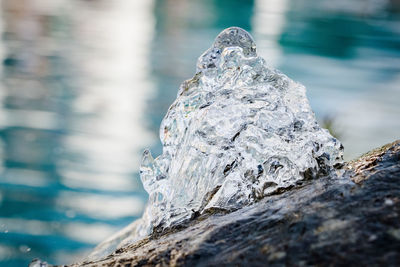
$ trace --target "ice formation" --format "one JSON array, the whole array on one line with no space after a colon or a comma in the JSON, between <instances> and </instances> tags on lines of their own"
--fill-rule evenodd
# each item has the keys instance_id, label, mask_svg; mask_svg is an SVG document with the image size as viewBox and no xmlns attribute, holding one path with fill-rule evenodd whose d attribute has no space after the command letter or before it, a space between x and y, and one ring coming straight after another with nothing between
<instances>
[{"instance_id":1,"label":"ice formation","mask_svg":"<svg viewBox=\"0 0 400 267\"><path fill-rule=\"evenodd\" d=\"M342 161L343 147L329 132L318 125L307 99L305 87L289 78L282 73L268 66L263 58L257 56L255 43L249 33L240 28L232 27L221 32L212 46L198 60L196 73L193 78L184 82L180 87L177 98L168 111L160 127L160 137L163 147L163 153L154 159L149 151L144 152L140 173L144 187L149 194L149 201L142 219L131 229L130 240L136 240L147 235L156 227L162 229L184 221L211 208L230 210L239 208L277 191L278 189L291 187L305 179L329 168Z\"/></svg>"},{"instance_id":2,"label":"ice formation","mask_svg":"<svg viewBox=\"0 0 400 267\"><path fill-rule=\"evenodd\" d=\"M141 178L145 188L150 196L144 219L142 234L147 234L155 227L167 227L190 218L195 213L200 213L208 208L234 209L253 202L281 188L287 188L304 179L306 173L314 173L340 162L342 158L342 146L328 131L319 127L306 97L305 87L293 81L280 72L267 66L263 58L257 56L255 43L249 33L240 28L232 27L221 32L212 46L198 59L196 76L181 85L177 98L168 111L160 127L160 137L163 147L163 154L154 159L149 151L144 152L141 170Z\"/></svg>"}]
</instances>

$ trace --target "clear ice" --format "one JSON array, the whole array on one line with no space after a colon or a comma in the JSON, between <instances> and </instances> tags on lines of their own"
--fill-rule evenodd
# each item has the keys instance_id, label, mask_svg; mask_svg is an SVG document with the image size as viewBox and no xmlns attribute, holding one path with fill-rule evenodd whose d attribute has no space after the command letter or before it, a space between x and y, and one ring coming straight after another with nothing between
<instances>
[{"instance_id":1,"label":"clear ice","mask_svg":"<svg viewBox=\"0 0 400 267\"><path fill-rule=\"evenodd\" d=\"M149 194L149 201L142 218L131 226L130 230L111 242L115 244L126 238L125 242L138 240L151 233L155 228L162 229L181 223L209 209L233 210L252 203L279 190L294 186L303 180L325 172L338 163L342 163L343 145L326 130L319 126L309 104L304 86L292 80L282 73L268 66L265 60L257 55L255 43L249 33L240 28L232 27L220 32L213 45L198 59L196 73L192 79L186 81L181 85L176 99L169 109L160 126L160 137L163 147L163 153L154 159L149 150L144 151L140 174L145 189Z\"/></svg>"}]
</instances>

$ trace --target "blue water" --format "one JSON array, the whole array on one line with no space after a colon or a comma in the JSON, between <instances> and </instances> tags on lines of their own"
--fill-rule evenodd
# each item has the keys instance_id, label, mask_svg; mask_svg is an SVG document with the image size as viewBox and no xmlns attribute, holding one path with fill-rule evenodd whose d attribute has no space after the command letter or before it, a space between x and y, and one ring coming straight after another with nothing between
<instances>
[{"instance_id":1,"label":"blue water","mask_svg":"<svg viewBox=\"0 0 400 267\"><path fill-rule=\"evenodd\" d=\"M400 137L400 5L399 1L342 0L336 1L261 0L253 1L187 1L62 0L56 1L4 0L1 8L0 25L1 32L0 55L2 59L0 90L0 266L25 266L35 257L57 264L76 262L102 240L140 216L147 198L137 174L143 148L150 147L155 155L159 153L158 128L163 116L175 97L180 83L194 74L196 58L212 43L215 36L223 29L230 26L239 26L251 32L256 40L259 52L271 64L306 85L311 104L321 123L332 122L334 131L344 143L347 159Z\"/></svg>"}]
</instances>

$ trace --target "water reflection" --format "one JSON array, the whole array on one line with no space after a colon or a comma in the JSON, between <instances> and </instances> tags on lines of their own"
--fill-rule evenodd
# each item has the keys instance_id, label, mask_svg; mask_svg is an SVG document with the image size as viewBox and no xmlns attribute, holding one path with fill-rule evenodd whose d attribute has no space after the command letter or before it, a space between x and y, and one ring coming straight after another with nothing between
<instances>
[{"instance_id":1,"label":"water reflection","mask_svg":"<svg viewBox=\"0 0 400 267\"><path fill-rule=\"evenodd\" d=\"M286 0L255 0L254 14L252 20L253 29L252 30L253 36L257 42L257 50L258 54L267 60L268 64L276 68L280 66L282 57L282 49L278 42L286 22L286 13L290 3Z\"/></svg>"},{"instance_id":2,"label":"water reflection","mask_svg":"<svg viewBox=\"0 0 400 267\"><path fill-rule=\"evenodd\" d=\"M12 0L3 2L3 60L4 64L1 95L0 131L2 160L0 216L1 233L0 242L0 259L4 264L19 266L26 264L34 257L40 257L55 263L64 263L73 261L82 254L82 249L89 248L141 215L146 197L137 176L141 152L145 146L150 146L156 137L154 133L148 131L143 120L146 101L155 92L149 75L149 57L154 25L152 1L34 1Z\"/></svg>"},{"instance_id":3,"label":"water reflection","mask_svg":"<svg viewBox=\"0 0 400 267\"><path fill-rule=\"evenodd\" d=\"M157 138L159 124L168 107L175 98L179 84L194 74L196 59L210 44L219 31L230 26L239 26L252 32L256 40L259 52L271 64L307 86L312 107L321 121L325 116L334 117L334 128L341 133L348 158L399 137L400 127L398 98L400 100L400 38L399 1L373 0L334 1L306 0L269 0L233 1L157 0L152 1L98 0L3 0L1 9L0 26L3 34L0 43L1 70L0 101L0 265L22 266L36 256L54 263L69 263L80 257L96 243L141 215L146 196L138 179L138 168L142 149L150 145L155 155L161 152Z\"/></svg>"},{"instance_id":4,"label":"water reflection","mask_svg":"<svg viewBox=\"0 0 400 267\"><path fill-rule=\"evenodd\" d=\"M283 50L283 56L279 68L293 78L302 82L307 86L309 99L314 110L321 120L327 116L335 118L336 126L342 135L341 139L345 147L345 156L348 160L368 150L392 141L397 138L400 131L400 120L396 119L400 111L400 106L393 99L400 99L400 90L398 81L400 73L400 25L398 13L391 13L398 1L360 1L344 1L312 1L298 1L291 3L286 16L286 22L279 39L280 46Z\"/></svg>"}]
</instances>

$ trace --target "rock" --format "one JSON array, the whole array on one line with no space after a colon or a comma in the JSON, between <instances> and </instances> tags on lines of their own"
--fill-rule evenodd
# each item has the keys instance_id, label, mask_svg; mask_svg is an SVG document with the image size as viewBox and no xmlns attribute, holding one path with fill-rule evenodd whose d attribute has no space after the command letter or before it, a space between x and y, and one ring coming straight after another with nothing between
<instances>
[{"instance_id":1,"label":"rock","mask_svg":"<svg viewBox=\"0 0 400 267\"><path fill-rule=\"evenodd\" d=\"M108 256L96 261L90 261L74 264L70 266L206 266L237 265L244 266L287 265L305 266L312 265L347 265L368 266L373 265L400 266L400 140L361 156L321 178L306 181L301 185L262 199L256 203L227 214L218 210L212 210L184 224L162 232L156 232L141 241L118 249Z\"/></svg>"}]
</instances>

